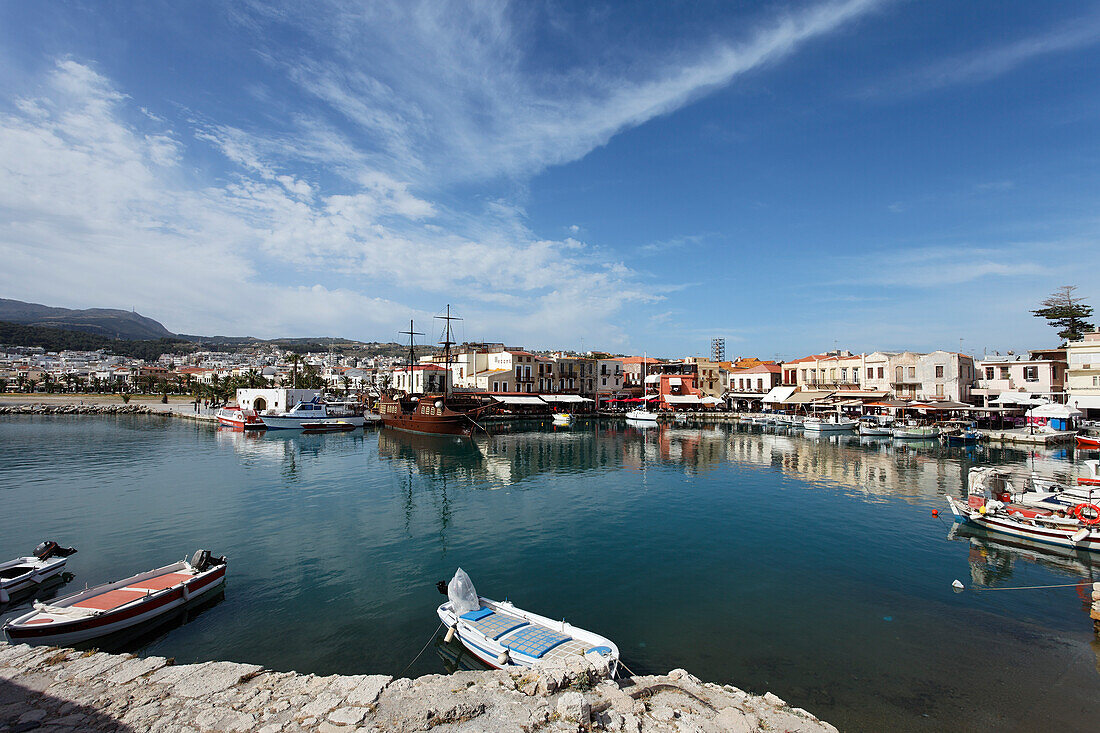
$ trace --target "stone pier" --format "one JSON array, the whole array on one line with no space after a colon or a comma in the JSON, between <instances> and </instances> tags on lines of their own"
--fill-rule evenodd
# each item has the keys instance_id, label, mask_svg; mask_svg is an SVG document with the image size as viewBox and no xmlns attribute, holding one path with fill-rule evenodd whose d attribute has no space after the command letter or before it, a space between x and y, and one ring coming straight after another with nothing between
<instances>
[{"instance_id":1,"label":"stone pier","mask_svg":"<svg viewBox=\"0 0 1100 733\"><path fill-rule=\"evenodd\" d=\"M268 670L258 665L221 662L173 665L171 660L0 643L0 731L229 731L350 733L354 731L533 731L702 731L784 731L823 732L837 729L773 695L755 696L732 687L703 682L680 669L661 676L639 676L618 681L600 680L579 667L550 667L520 671L484 671L395 679L387 675L320 676Z\"/></svg>"}]
</instances>

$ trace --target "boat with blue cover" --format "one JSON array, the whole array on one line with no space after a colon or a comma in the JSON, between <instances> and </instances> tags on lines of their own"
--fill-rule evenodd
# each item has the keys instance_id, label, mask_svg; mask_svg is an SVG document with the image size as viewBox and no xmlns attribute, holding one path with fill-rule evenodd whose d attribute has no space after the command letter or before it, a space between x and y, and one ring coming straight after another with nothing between
<instances>
[{"instance_id":1,"label":"boat with blue cover","mask_svg":"<svg viewBox=\"0 0 1100 733\"><path fill-rule=\"evenodd\" d=\"M616 676L619 660L619 648L607 638L574 626L563 620L557 621L519 608L507 600L500 602L477 596L468 575L460 567L450 583L440 582L437 587L450 598L438 607L437 614L448 630L446 638L448 642L455 637L476 657L485 664L493 668L528 667L546 660L564 661L586 659L594 663L606 664L611 676Z\"/></svg>"}]
</instances>

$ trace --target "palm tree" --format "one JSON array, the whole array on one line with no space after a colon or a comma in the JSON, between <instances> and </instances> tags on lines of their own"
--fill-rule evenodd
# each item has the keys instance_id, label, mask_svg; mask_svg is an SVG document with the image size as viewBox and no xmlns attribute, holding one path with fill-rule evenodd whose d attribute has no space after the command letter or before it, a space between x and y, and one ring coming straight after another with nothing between
<instances>
[{"instance_id":1,"label":"palm tree","mask_svg":"<svg viewBox=\"0 0 1100 733\"><path fill-rule=\"evenodd\" d=\"M297 369L301 357L296 353L292 353L291 359L292 367L292 381L291 388L296 389L298 388Z\"/></svg>"}]
</instances>

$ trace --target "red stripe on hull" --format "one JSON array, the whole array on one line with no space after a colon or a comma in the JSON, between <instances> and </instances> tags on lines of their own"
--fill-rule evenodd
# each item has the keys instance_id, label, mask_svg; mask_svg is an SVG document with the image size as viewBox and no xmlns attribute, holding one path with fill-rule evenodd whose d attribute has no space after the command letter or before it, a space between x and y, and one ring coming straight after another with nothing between
<instances>
[{"instance_id":1,"label":"red stripe on hull","mask_svg":"<svg viewBox=\"0 0 1100 733\"><path fill-rule=\"evenodd\" d=\"M8 627L7 632L12 639L35 639L89 630L118 623L150 612L175 601L181 600L183 596L182 586L154 600L115 612L108 612L95 617L71 622L58 622L38 628ZM193 598L206 588L224 578L226 569L224 565L218 570L212 573L201 581L188 584L189 595Z\"/></svg>"}]
</instances>

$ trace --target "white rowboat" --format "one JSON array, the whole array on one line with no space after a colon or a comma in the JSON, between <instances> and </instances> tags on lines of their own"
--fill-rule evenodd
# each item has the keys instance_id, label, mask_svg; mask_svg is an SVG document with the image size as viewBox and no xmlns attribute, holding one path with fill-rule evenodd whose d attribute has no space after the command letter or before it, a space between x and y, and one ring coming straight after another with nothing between
<instances>
[{"instance_id":1,"label":"white rowboat","mask_svg":"<svg viewBox=\"0 0 1100 733\"><path fill-rule=\"evenodd\" d=\"M183 561L135 575L122 580L97 586L46 604L36 602L32 611L10 621L2 627L13 643L64 645L75 644L152 622L222 586L225 580L226 558L212 558L209 552L199 550L190 562Z\"/></svg>"},{"instance_id":2,"label":"white rowboat","mask_svg":"<svg viewBox=\"0 0 1100 733\"><path fill-rule=\"evenodd\" d=\"M61 573L69 556L77 551L73 548L63 548L52 541L45 541L35 548L33 556L20 557L0 564L0 604L8 603L13 597L26 592Z\"/></svg>"}]
</instances>

